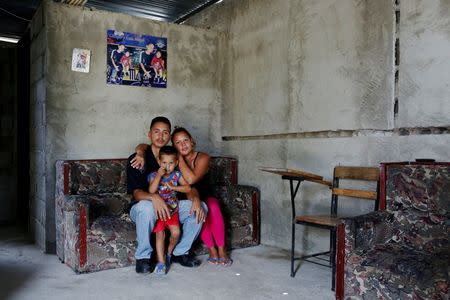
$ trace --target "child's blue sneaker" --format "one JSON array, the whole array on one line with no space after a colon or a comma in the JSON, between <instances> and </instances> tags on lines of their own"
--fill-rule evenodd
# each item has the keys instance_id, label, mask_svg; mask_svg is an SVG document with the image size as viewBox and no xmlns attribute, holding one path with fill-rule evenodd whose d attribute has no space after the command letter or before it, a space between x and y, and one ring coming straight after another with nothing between
<instances>
[{"instance_id":1,"label":"child's blue sneaker","mask_svg":"<svg viewBox=\"0 0 450 300\"><path fill-rule=\"evenodd\" d=\"M166 265L163 263L157 263L155 270L155 274L158 275L165 275L166 273Z\"/></svg>"},{"instance_id":2,"label":"child's blue sneaker","mask_svg":"<svg viewBox=\"0 0 450 300\"><path fill-rule=\"evenodd\" d=\"M171 264L171 255L166 255L166 264L167 268L169 268Z\"/></svg>"}]
</instances>

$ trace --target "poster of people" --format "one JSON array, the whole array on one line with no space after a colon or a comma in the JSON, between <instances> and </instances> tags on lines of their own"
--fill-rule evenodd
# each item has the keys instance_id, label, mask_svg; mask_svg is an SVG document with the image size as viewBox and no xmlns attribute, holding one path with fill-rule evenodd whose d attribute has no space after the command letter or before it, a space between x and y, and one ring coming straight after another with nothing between
<instances>
[{"instance_id":1,"label":"poster of people","mask_svg":"<svg viewBox=\"0 0 450 300\"><path fill-rule=\"evenodd\" d=\"M109 29L107 33L107 84L113 84L163 88L167 88L167 38L136 34Z\"/></svg>"}]
</instances>

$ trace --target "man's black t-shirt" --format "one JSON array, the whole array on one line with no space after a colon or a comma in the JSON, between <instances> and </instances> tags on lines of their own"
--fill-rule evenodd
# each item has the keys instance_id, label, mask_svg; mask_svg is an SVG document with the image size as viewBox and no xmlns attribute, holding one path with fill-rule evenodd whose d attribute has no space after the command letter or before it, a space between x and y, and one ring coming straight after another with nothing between
<instances>
[{"instance_id":1,"label":"man's black t-shirt","mask_svg":"<svg viewBox=\"0 0 450 300\"><path fill-rule=\"evenodd\" d=\"M140 63L141 63L146 67L146 71L150 71L149 70L148 68L150 67L152 58L153 58L153 53L148 54L144 51L142 51L140 55ZM143 72L142 68L141 69Z\"/></svg>"},{"instance_id":2,"label":"man's black t-shirt","mask_svg":"<svg viewBox=\"0 0 450 300\"><path fill-rule=\"evenodd\" d=\"M120 61L124 54L124 52L120 52L117 50L113 50L111 55L111 59L115 61L114 62L118 67L121 64Z\"/></svg>"},{"instance_id":3,"label":"man's black t-shirt","mask_svg":"<svg viewBox=\"0 0 450 300\"><path fill-rule=\"evenodd\" d=\"M153 154L150 146L145 153L145 165L143 170L132 168L130 161L135 157L135 153L131 155L128 159L127 166L127 191L129 194L133 194L133 190L140 189L148 193L149 184L147 180L148 176L151 172L155 172L159 169L159 165L156 159Z\"/></svg>"}]
</instances>

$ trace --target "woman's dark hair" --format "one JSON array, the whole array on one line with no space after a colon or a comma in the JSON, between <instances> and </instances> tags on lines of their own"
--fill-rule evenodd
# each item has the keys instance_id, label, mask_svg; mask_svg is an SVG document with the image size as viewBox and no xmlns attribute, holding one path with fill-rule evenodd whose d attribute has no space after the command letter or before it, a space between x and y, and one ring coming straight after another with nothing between
<instances>
[{"instance_id":1,"label":"woman's dark hair","mask_svg":"<svg viewBox=\"0 0 450 300\"><path fill-rule=\"evenodd\" d=\"M175 128L171 135L171 140L173 145L174 144L174 140L173 140L175 135L181 132L184 132L192 141L192 137L191 135L188 131L188 130L183 127L175 126Z\"/></svg>"}]
</instances>

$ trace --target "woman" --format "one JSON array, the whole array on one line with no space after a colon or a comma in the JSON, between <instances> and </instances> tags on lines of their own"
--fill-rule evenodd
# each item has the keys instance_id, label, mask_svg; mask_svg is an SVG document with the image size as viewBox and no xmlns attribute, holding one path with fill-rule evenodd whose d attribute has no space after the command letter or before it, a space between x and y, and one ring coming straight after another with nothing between
<instances>
[{"instance_id":1,"label":"woman","mask_svg":"<svg viewBox=\"0 0 450 300\"><path fill-rule=\"evenodd\" d=\"M211 190L208 183L207 175L209 167L209 162L210 158L207 153L201 152L195 150L195 143L190 133L185 128L179 127L172 132L172 143L179 153L179 160L178 165L183 177L191 186L196 188L200 195L201 200L207 204L208 208L208 213L200 235L201 239L208 248L209 254L208 263L218 265L229 266L234 262L227 255L225 247L225 230L223 218L218 199L212 196ZM147 145L141 144L136 147L136 152L142 155L147 149Z\"/></svg>"}]
</instances>

